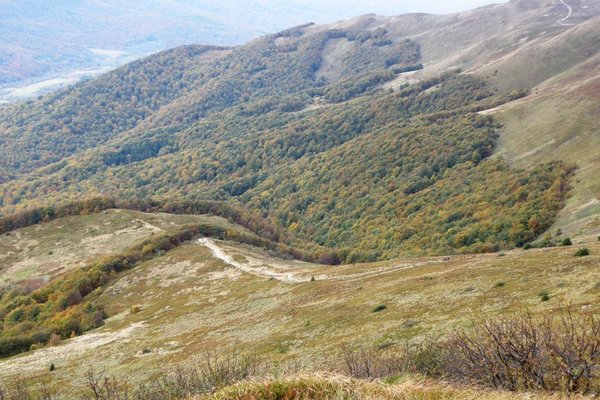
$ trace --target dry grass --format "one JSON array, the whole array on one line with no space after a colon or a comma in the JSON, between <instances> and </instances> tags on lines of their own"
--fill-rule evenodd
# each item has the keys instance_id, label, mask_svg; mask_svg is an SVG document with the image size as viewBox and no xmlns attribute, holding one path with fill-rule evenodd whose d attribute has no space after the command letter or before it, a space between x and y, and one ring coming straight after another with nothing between
<instances>
[{"instance_id":1,"label":"dry grass","mask_svg":"<svg viewBox=\"0 0 600 400\"><path fill-rule=\"evenodd\" d=\"M208 248L194 243L188 243L122 274L95 302L105 306L110 316L104 327L79 338L68 340L55 347L35 351L0 362L0 378L46 373L51 363L55 364L54 379L75 386L83 377L80 365L94 365L98 368L105 368L110 375L126 376L135 381L143 381L165 368L190 361L207 350L233 346L242 351L253 351L280 365L299 362L309 370L320 370L323 361L340 354L342 345L384 346L390 348L429 337L444 337L457 328L468 328L484 317L509 314L526 308L534 313L547 313L565 304L598 312L600 244L594 237L594 242L585 243L592 255L583 258L573 257L573 247L508 251L502 258L498 254L455 256L446 261L441 257L397 260L372 264L328 267L275 259L256 249L232 243L218 244L236 260L284 273L297 273L304 277L317 276L315 282L285 283L235 270L214 256ZM550 293L550 300L543 303L538 295L542 290ZM381 303L387 308L377 313L370 312ZM139 312L130 313L134 306Z\"/></svg>"},{"instance_id":2,"label":"dry grass","mask_svg":"<svg viewBox=\"0 0 600 400\"><path fill-rule=\"evenodd\" d=\"M380 381L368 381L352 379L343 376L326 374L311 374L275 379L251 380L227 387L210 395L194 397L193 400L269 400L273 399L290 400L302 399L321 400L438 400L446 399L479 400L543 399L551 400L568 399L582 399L585 397L544 394L517 394L499 391L489 391L473 388L456 386L424 379L409 378L401 383L393 384L386 384Z\"/></svg>"}]
</instances>

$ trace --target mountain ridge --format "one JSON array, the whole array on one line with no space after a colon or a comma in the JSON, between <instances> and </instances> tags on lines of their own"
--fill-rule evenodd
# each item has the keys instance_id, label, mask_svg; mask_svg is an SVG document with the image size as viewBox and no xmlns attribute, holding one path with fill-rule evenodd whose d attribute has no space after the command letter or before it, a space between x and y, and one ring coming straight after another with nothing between
<instances>
[{"instance_id":1,"label":"mountain ridge","mask_svg":"<svg viewBox=\"0 0 600 400\"><path fill-rule=\"evenodd\" d=\"M595 376L600 286L597 267L600 254L600 5L590 0L517 0L453 15L365 16L325 26L305 24L232 48L187 45L134 62L98 78L24 104L0 107L0 359L2 381L15 382L5 393L24 393L22 377L44 396L81 396L82 366L105 369L107 378L89 369L87 385L93 391L101 381L115 398L198 397L292 397L337 396L357 398L492 398L553 397L600 393L600 376ZM323 381L317 371L329 371Z\"/></svg>"},{"instance_id":2,"label":"mountain ridge","mask_svg":"<svg viewBox=\"0 0 600 400\"><path fill-rule=\"evenodd\" d=\"M580 25L567 27L557 23L562 12L556 3L541 1L534 3L513 2L446 16L419 15L385 18L367 15L347 22L329 25L301 25L233 49L188 47L160 54L29 104L0 110L1 142L9 151L0 164L1 202L4 211L38 203L42 197L56 201L88 195L105 194L137 198L175 196L242 202L292 230L303 220L302 234L309 238L314 228L305 208L312 202L325 201L325 193L307 195L299 214L292 218L274 215L266 210L270 193L279 189L260 186L281 171L290 170L322 154L332 154L355 138L380 132L382 143L392 143L394 135L409 136L427 135L425 126L429 123L447 124L447 133L461 125L459 114L472 121L474 131L488 129L500 136L493 154L489 150L472 159L476 169L482 159L504 155L507 141L517 127L500 112L516 104L532 105L543 83L588 61L594 66L594 56L598 7L592 2L581 2L572 17ZM400 196L409 196L433 185L456 166L453 160L435 170L418 163L398 175L398 184L388 184L389 188L407 187ZM122 80L143 75L142 65L149 75L143 85L132 79L130 88L141 89L142 102L128 90L122 91L129 108L115 111L116 102L97 93L100 82L121 91ZM541 47L547 50L533 67L532 76L515 80L514 66L528 61L531 52ZM518 163L519 156L511 155L509 160L526 169L559 159L568 164L578 160L551 154L533 163ZM470 115L486 110L503 121L503 128ZM356 221L359 199L352 200L352 218L339 208L334 220ZM318 243L332 247L357 245L336 235ZM172 95L155 85L161 81L160 72L179 87ZM411 131L405 123L396 134L387 124L396 118L420 127ZM545 220L532 231L535 238L555 220L539 209ZM362 177L367 188L381 180L372 171ZM481 250L498 248L500 241L483 245L487 234L481 233ZM379 169L390 175L395 162L389 158ZM589 171L595 160L587 158L578 171ZM192 49L206 49L207 58L190 55ZM56 131L59 126L72 132L62 138L64 145L56 145L63 134ZM295 187L292 176L285 177L281 187ZM47 156L38 151L40 145L55 147ZM469 225L476 222L465 212L459 220ZM597 228L593 224L577 234L592 234ZM528 220L537 216L529 214L523 222L523 230L531 229ZM571 49L575 56L562 54L560 46ZM448 138L446 153L457 151ZM350 157L334 169L354 163ZM544 57L557 62L556 67L544 62ZM455 244L456 231L446 240ZM180 65L165 72L163 65ZM487 22L502 21L499 29ZM560 192L563 197L567 186L562 182ZM499 168L508 175L512 166ZM531 149L520 150L526 159ZM398 21L412 20L407 27ZM581 185L575 180L575 194ZM467 68L462 75L456 68ZM570 171L567 165L557 170ZM529 111L536 116L536 106Z\"/></svg>"}]
</instances>

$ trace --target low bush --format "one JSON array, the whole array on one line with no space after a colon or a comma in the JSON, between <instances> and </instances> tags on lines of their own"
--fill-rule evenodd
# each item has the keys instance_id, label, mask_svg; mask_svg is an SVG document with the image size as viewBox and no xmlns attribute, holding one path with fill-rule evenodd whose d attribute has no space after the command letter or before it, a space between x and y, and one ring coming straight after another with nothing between
<instances>
[{"instance_id":1,"label":"low bush","mask_svg":"<svg viewBox=\"0 0 600 400\"><path fill-rule=\"evenodd\" d=\"M580 248L575 252L574 256L579 257L588 256L590 253L588 249L586 248Z\"/></svg>"},{"instance_id":2,"label":"low bush","mask_svg":"<svg viewBox=\"0 0 600 400\"><path fill-rule=\"evenodd\" d=\"M479 328L470 333L462 332L458 333L444 346L447 352L444 363L444 373L448 378L471 384L477 384L495 388L511 390L539 390L590 393L600 394L600 323L593 314L579 313L563 310L556 316L547 316L537 319L529 315L524 315L509 319L503 318L484 321Z\"/></svg>"},{"instance_id":3,"label":"low bush","mask_svg":"<svg viewBox=\"0 0 600 400\"><path fill-rule=\"evenodd\" d=\"M387 306L383 304L376 306L372 311L372 313L377 313L383 311L387 309Z\"/></svg>"},{"instance_id":4,"label":"low bush","mask_svg":"<svg viewBox=\"0 0 600 400\"><path fill-rule=\"evenodd\" d=\"M560 246L571 246L572 244L572 243L571 239L567 237L562 240L560 244L562 245Z\"/></svg>"},{"instance_id":5,"label":"low bush","mask_svg":"<svg viewBox=\"0 0 600 400\"><path fill-rule=\"evenodd\" d=\"M540 299L542 302L549 301L550 299L550 294L547 292L542 292L540 295Z\"/></svg>"},{"instance_id":6,"label":"low bush","mask_svg":"<svg viewBox=\"0 0 600 400\"><path fill-rule=\"evenodd\" d=\"M341 360L335 360L332 370L353 378L364 379L383 378L405 374L419 374L439 378L444 375L444 360L447 351L443 344L430 340L426 340L420 343L405 343L401 345L386 346L383 350L364 346L356 348L342 347ZM343 368L336 367L341 365Z\"/></svg>"}]
</instances>

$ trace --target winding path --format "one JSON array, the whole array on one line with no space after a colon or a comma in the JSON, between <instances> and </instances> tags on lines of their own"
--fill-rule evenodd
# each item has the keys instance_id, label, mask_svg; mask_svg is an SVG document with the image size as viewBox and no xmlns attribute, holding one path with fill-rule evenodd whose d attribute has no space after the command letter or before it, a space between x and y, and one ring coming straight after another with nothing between
<instances>
[{"instance_id":1,"label":"winding path","mask_svg":"<svg viewBox=\"0 0 600 400\"><path fill-rule=\"evenodd\" d=\"M241 262L234 260L232 256L219 246L213 239L207 238L200 238L197 242L201 245L208 247L216 258L237 269L256 276L271 278L281 282L290 284L307 282L311 281L312 277L306 270L302 271L307 275L301 275L295 272L277 272L265 265L258 266L258 263L246 262ZM324 274L314 275L315 279L320 281L324 280L349 282L369 278L418 267L439 263L439 261L432 260L408 264L400 264L373 269L363 272L344 275L328 275Z\"/></svg>"},{"instance_id":2,"label":"winding path","mask_svg":"<svg viewBox=\"0 0 600 400\"><path fill-rule=\"evenodd\" d=\"M210 249L215 257L232 266L237 269L254 275L272 278L285 283L297 283L309 281L311 278L299 277L293 273L289 272L283 273L275 272L265 267L257 267L234 260L232 256L228 254L222 249L210 238L198 238L198 243L207 247Z\"/></svg>"},{"instance_id":3,"label":"winding path","mask_svg":"<svg viewBox=\"0 0 600 400\"><path fill-rule=\"evenodd\" d=\"M568 10L568 14L567 16L563 18L558 20L557 23L564 26L573 26L577 24L569 23L564 22L569 19L572 15L573 11L572 7L563 0L559 0Z\"/></svg>"}]
</instances>

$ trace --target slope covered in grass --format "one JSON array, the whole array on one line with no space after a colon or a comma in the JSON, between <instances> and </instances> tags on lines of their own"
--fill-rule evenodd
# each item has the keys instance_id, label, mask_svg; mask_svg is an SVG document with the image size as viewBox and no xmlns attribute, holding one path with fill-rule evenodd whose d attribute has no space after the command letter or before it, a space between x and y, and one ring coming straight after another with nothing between
<instances>
[{"instance_id":1,"label":"slope covered in grass","mask_svg":"<svg viewBox=\"0 0 600 400\"><path fill-rule=\"evenodd\" d=\"M129 376L132 380L142 380L170 366L193 361L207 350L233 348L261 355L282 366L298 363L310 370L319 370L320 363L339 356L343 346L363 346L395 349L410 341L447 337L457 328L470 328L484 317L510 314L525 308L536 315L545 315L565 304L595 312L599 292L597 264L600 244L575 242L573 246L548 249L516 250L505 254L463 255L446 258L409 258L384 262L331 267L276 258L259 249L230 242L214 241L220 253L205 244L190 241L114 275L97 295L85 298L93 307L104 310L108 317L103 326L86 334L0 362L2 376L39 374L55 363L55 379L71 381L82 374L81 365L105 366L112 376ZM585 257L573 257L578 247L587 247L592 255ZM98 352L108 355L98 362ZM382 311L372 312L380 305L386 306ZM29 323L23 320L21 328L25 329ZM76 217L84 223L88 216ZM543 301L542 293L546 293L549 300ZM82 228L82 236L91 235ZM139 217L132 213L132 221Z\"/></svg>"}]
</instances>

